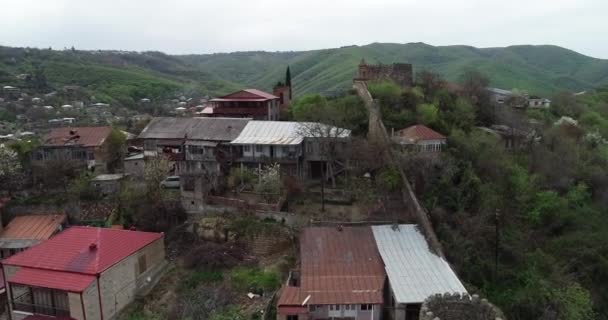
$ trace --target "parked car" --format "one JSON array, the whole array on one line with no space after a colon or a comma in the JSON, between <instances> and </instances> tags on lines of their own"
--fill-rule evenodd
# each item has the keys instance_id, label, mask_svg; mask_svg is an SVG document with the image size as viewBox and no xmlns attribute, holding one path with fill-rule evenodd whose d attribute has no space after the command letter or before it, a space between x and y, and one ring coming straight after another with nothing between
<instances>
[{"instance_id":1,"label":"parked car","mask_svg":"<svg viewBox=\"0 0 608 320\"><path fill-rule=\"evenodd\" d=\"M160 187L163 188L180 188L180 177L178 176L170 176L166 178L160 183Z\"/></svg>"}]
</instances>

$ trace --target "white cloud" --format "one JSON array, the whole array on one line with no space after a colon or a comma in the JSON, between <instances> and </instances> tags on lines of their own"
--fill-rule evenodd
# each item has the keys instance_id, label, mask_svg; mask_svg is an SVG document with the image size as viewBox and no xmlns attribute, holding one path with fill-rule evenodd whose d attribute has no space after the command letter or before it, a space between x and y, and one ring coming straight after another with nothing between
<instances>
[{"instance_id":1,"label":"white cloud","mask_svg":"<svg viewBox=\"0 0 608 320\"><path fill-rule=\"evenodd\" d=\"M171 53L204 53L243 50L306 50L376 42L425 42L435 45L464 44L485 47L518 44L557 44L595 57L608 58L608 42L603 41L608 25L605 15L608 10L608 0L429 0L425 1L413 0L217 0L107 0L103 1L81 0L0 0L2 15L0 22L0 44L14 46L28 46L61 48L74 46L83 49L159 50Z\"/></svg>"}]
</instances>

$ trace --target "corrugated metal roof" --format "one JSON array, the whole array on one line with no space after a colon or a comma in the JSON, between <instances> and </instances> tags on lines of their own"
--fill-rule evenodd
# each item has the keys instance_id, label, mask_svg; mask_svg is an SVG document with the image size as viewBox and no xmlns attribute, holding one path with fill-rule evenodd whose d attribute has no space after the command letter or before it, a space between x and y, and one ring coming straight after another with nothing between
<instances>
[{"instance_id":1,"label":"corrugated metal roof","mask_svg":"<svg viewBox=\"0 0 608 320\"><path fill-rule=\"evenodd\" d=\"M183 140L185 138L193 140L224 141L231 141L236 138L246 125L252 119L238 118L184 118L156 117L145 127L138 137L141 139L179 139Z\"/></svg>"},{"instance_id":2,"label":"corrugated metal roof","mask_svg":"<svg viewBox=\"0 0 608 320\"><path fill-rule=\"evenodd\" d=\"M399 225L395 229L391 224L381 226L372 226L373 235L385 265L386 272L397 303L420 303L433 294L449 292L454 293L462 293L467 291L454 272L445 260L431 252L424 237L417 229L417 225Z\"/></svg>"},{"instance_id":3,"label":"corrugated metal roof","mask_svg":"<svg viewBox=\"0 0 608 320\"><path fill-rule=\"evenodd\" d=\"M56 231L60 229L61 225L67 220L67 214L50 214L48 215L33 215L17 216L13 218L0 234L0 247L6 248L11 245L9 244L18 240L26 240L25 247L38 242L40 240L45 240L50 238Z\"/></svg>"},{"instance_id":4,"label":"corrugated metal roof","mask_svg":"<svg viewBox=\"0 0 608 320\"><path fill-rule=\"evenodd\" d=\"M259 121L253 120L248 123L236 139L231 142L231 144L252 144L275 145L297 145L301 143L305 137L313 137L317 136L322 137L340 137L345 138L350 136L350 130L342 129L337 128L318 123L304 122L276 121Z\"/></svg>"},{"instance_id":5,"label":"corrugated metal roof","mask_svg":"<svg viewBox=\"0 0 608 320\"><path fill-rule=\"evenodd\" d=\"M91 181L110 181L119 180L125 177L125 175L123 174L100 174L92 179Z\"/></svg>"},{"instance_id":6,"label":"corrugated metal roof","mask_svg":"<svg viewBox=\"0 0 608 320\"><path fill-rule=\"evenodd\" d=\"M334 227L313 227L304 229L300 239L301 274L300 281L300 287L289 289L285 288L279 300L279 305L302 305L306 299L306 304L379 304L383 302L382 293L385 277L382 262L369 227L344 227L341 231Z\"/></svg>"},{"instance_id":7,"label":"corrugated metal roof","mask_svg":"<svg viewBox=\"0 0 608 320\"><path fill-rule=\"evenodd\" d=\"M112 131L112 127L64 127L52 129L50 133L44 136L43 143L44 146L58 146L81 145L86 147L101 146Z\"/></svg>"},{"instance_id":8,"label":"corrugated metal roof","mask_svg":"<svg viewBox=\"0 0 608 320\"><path fill-rule=\"evenodd\" d=\"M94 275L98 274L152 242L163 237L162 233L155 233L102 228L80 227L70 227L52 238L2 261L2 264L58 271L73 272Z\"/></svg>"},{"instance_id":9,"label":"corrugated metal roof","mask_svg":"<svg viewBox=\"0 0 608 320\"><path fill-rule=\"evenodd\" d=\"M95 278L95 276L76 273L56 271L36 269L32 268L22 267L8 279L8 282L22 285L63 290L73 292L83 292Z\"/></svg>"}]
</instances>

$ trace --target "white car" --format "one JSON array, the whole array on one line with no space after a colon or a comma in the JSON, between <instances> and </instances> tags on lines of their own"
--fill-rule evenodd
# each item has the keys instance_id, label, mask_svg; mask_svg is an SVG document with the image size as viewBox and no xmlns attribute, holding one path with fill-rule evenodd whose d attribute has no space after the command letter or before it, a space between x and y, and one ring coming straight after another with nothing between
<instances>
[{"instance_id":1,"label":"white car","mask_svg":"<svg viewBox=\"0 0 608 320\"><path fill-rule=\"evenodd\" d=\"M164 189L167 188L180 188L180 177L178 176L170 176L166 178L160 183L160 187Z\"/></svg>"}]
</instances>

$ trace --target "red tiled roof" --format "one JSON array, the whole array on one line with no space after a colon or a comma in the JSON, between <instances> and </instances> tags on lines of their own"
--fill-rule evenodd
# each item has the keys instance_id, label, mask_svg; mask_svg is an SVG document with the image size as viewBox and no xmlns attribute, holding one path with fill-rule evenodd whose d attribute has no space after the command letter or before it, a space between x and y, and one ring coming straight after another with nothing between
<instances>
[{"instance_id":1,"label":"red tiled roof","mask_svg":"<svg viewBox=\"0 0 608 320\"><path fill-rule=\"evenodd\" d=\"M67 214L51 214L47 215L34 215L18 216L12 219L0 234L0 239L27 239L44 240L48 239L60 228L61 224L65 222L67 218Z\"/></svg>"},{"instance_id":2,"label":"red tiled roof","mask_svg":"<svg viewBox=\"0 0 608 320\"><path fill-rule=\"evenodd\" d=\"M439 133L423 125L415 125L404 129L397 131L397 135L400 137L413 142L428 140L439 140L446 139L446 137Z\"/></svg>"},{"instance_id":3,"label":"red tiled roof","mask_svg":"<svg viewBox=\"0 0 608 320\"><path fill-rule=\"evenodd\" d=\"M29 286L41 287L73 292L83 292L95 278L95 276L69 272L55 271L22 267L13 275L7 280L11 283Z\"/></svg>"},{"instance_id":4,"label":"red tiled roof","mask_svg":"<svg viewBox=\"0 0 608 320\"><path fill-rule=\"evenodd\" d=\"M301 268L300 287L285 287L279 299L278 305L300 305L310 296L306 304L381 304L383 300L382 295L385 278L385 271L370 228L366 227L345 227L340 232L337 228L329 227L304 228L300 241Z\"/></svg>"},{"instance_id":5,"label":"red tiled roof","mask_svg":"<svg viewBox=\"0 0 608 320\"><path fill-rule=\"evenodd\" d=\"M162 233L154 233L103 228L79 227L70 227L52 238L2 261L3 264L51 270L71 272L94 275L98 274L152 242L163 237Z\"/></svg>"},{"instance_id":6,"label":"red tiled roof","mask_svg":"<svg viewBox=\"0 0 608 320\"><path fill-rule=\"evenodd\" d=\"M50 133L45 136L43 141L43 145L48 146L81 145L87 147L93 147L102 145L111 132L112 128L110 127L64 127L52 129Z\"/></svg>"},{"instance_id":7,"label":"red tiled roof","mask_svg":"<svg viewBox=\"0 0 608 320\"><path fill-rule=\"evenodd\" d=\"M279 99L279 97L261 90L255 89L243 89L215 99L211 99L210 101L261 101L276 99Z\"/></svg>"}]
</instances>

